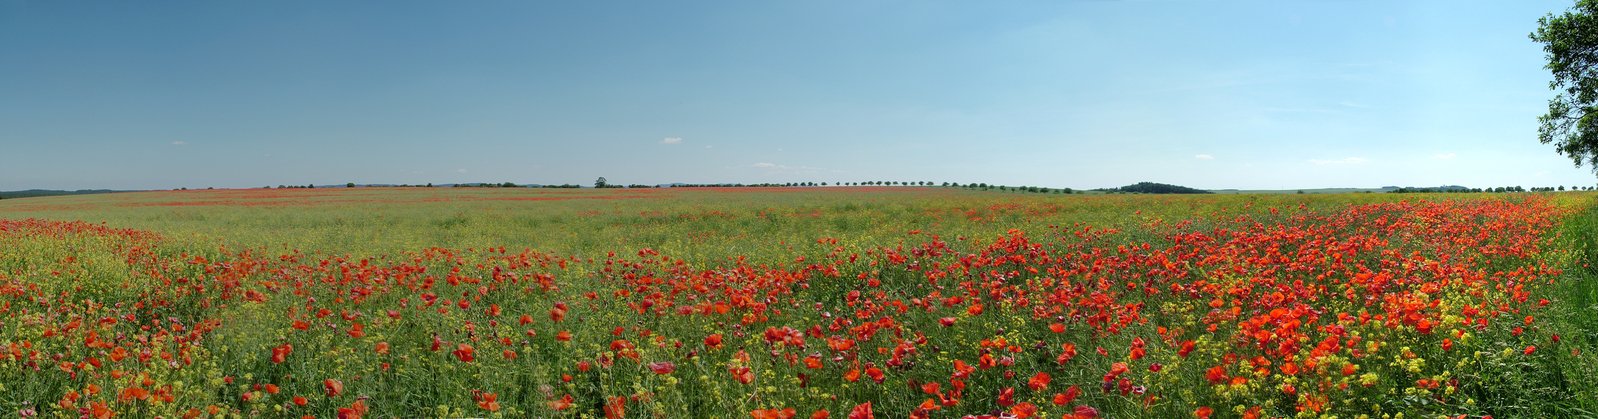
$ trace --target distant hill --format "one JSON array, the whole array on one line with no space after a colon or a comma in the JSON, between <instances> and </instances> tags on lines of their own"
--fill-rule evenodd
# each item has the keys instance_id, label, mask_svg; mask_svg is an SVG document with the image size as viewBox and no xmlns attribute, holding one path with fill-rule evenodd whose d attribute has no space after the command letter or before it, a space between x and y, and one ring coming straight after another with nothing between
<instances>
[{"instance_id":1,"label":"distant hill","mask_svg":"<svg viewBox=\"0 0 1598 419\"><path fill-rule=\"evenodd\" d=\"M1208 194L1213 192L1205 190L1198 189L1175 185L1150 182L1139 182L1139 183L1114 189L1116 191L1126 193L1163 194Z\"/></svg>"},{"instance_id":2,"label":"distant hill","mask_svg":"<svg viewBox=\"0 0 1598 419\"><path fill-rule=\"evenodd\" d=\"M88 190L56 190L30 189L21 191L0 191L0 199L6 199L36 197L70 195L94 194L105 193L120 192L122 191L100 189Z\"/></svg>"}]
</instances>

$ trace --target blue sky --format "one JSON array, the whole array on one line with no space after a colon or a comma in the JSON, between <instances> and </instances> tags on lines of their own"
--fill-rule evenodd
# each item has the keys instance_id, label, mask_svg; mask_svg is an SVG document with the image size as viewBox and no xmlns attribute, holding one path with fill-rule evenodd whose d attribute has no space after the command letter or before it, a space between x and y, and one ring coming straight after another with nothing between
<instances>
[{"instance_id":1,"label":"blue sky","mask_svg":"<svg viewBox=\"0 0 1598 419\"><path fill-rule=\"evenodd\" d=\"M1595 176L1536 140L1536 119L1552 96L1540 46L1526 38L1540 15L1568 8L1570 1L1056 1L991 3L970 1L596 2L59 2L0 0L0 189L257 187L278 184L503 182L588 184L601 175L616 183L919 180L1087 188L1153 181L1207 188L1271 189L1459 184L1476 187L1593 185Z\"/></svg>"}]
</instances>

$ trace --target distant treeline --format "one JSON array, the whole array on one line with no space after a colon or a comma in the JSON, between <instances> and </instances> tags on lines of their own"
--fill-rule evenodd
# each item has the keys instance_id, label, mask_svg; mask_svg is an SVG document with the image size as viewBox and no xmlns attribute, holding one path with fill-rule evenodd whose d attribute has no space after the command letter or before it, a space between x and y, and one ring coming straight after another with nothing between
<instances>
[{"instance_id":1,"label":"distant treeline","mask_svg":"<svg viewBox=\"0 0 1598 419\"><path fill-rule=\"evenodd\" d=\"M960 187L968 189L1010 191L1020 192L1035 193L1073 194L1078 192L1070 188L1052 188L1032 186L989 185L985 183L970 183L963 185L958 183L950 184L946 183L944 186Z\"/></svg>"},{"instance_id":2,"label":"distant treeline","mask_svg":"<svg viewBox=\"0 0 1598 419\"><path fill-rule=\"evenodd\" d=\"M1594 186L1572 186L1567 189L1564 185L1552 187L1535 187L1528 189L1518 186L1483 188L1469 188L1456 186L1431 188L1421 187L1401 187L1389 190L1388 193L1484 193L1535 192L1586 191L1594 190Z\"/></svg>"},{"instance_id":3,"label":"distant treeline","mask_svg":"<svg viewBox=\"0 0 1598 419\"><path fill-rule=\"evenodd\" d=\"M622 185L595 182L597 188L712 188L757 187L767 188L790 187L866 186L951 187L978 190L992 190L1014 192L1067 194L1082 193L1071 188L1053 188L1033 186L1015 186L980 183L972 183L917 181L864 181L860 182L830 182L740 183L696 184L678 183L657 185L635 184ZM1561 186L1527 188L1516 186L1477 188L1451 185L1438 187L1382 187L1389 193L1491 193L1589 191L1598 190L1595 186ZM1208 194L1214 192L1182 186L1150 182L1140 182L1136 184L1115 188L1100 188L1093 191L1107 193L1170 194ZM104 189L82 190L53 190L32 189L20 191L0 191L0 199L108 193L121 191ZM440 187L467 188L544 188L577 189L585 186L574 184L532 184L522 185L512 182L486 183L462 183L436 185ZM419 184L378 184L358 185L352 182L342 185L347 188L362 187L435 187L433 183ZM315 185L277 185L275 189L308 189L319 187ZM262 189L274 189L271 185Z\"/></svg>"},{"instance_id":4,"label":"distant treeline","mask_svg":"<svg viewBox=\"0 0 1598 419\"><path fill-rule=\"evenodd\" d=\"M8 199L34 197L93 194L119 192L114 190L97 189L93 190L53 190L31 189L19 191L0 192L0 199Z\"/></svg>"},{"instance_id":5,"label":"distant treeline","mask_svg":"<svg viewBox=\"0 0 1598 419\"><path fill-rule=\"evenodd\" d=\"M453 184L451 187L487 187L491 188L495 187L506 188L565 188L569 189L574 188L581 188L581 185L574 184L546 185L520 185L510 182L505 182L500 184L486 183Z\"/></svg>"},{"instance_id":6,"label":"distant treeline","mask_svg":"<svg viewBox=\"0 0 1598 419\"><path fill-rule=\"evenodd\" d=\"M1138 183L1117 188L1097 189L1100 191L1114 193L1167 194L1210 194L1210 191L1181 186L1160 183L1148 182L1140 182Z\"/></svg>"}]
</instances>

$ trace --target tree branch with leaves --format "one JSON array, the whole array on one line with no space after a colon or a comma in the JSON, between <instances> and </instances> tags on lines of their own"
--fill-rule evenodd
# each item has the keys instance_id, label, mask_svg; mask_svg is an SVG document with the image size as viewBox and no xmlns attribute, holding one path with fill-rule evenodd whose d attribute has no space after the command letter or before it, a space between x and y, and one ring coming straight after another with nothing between
<instances>
[{"instance_id":1,"label":"tree branch with leaves","mask_svg":"<svg viewBox=\"0 0 1598 419\"><path fill-rule=\"evenodd\" d=\"M1548 63L1546 67L1554 77L1548 86L1558 94L1549 101L1547 113L1539 117L1539 141L1545 144L1554 143L1559 153L1572 159L1577 166L1587 162L1598 174L1598 0L1578 0L1574 6L1561 14L1549 14L1540 19L1538 28L1529 35L1532 40L1542 44Z\"/></svg>"}]
</instances>

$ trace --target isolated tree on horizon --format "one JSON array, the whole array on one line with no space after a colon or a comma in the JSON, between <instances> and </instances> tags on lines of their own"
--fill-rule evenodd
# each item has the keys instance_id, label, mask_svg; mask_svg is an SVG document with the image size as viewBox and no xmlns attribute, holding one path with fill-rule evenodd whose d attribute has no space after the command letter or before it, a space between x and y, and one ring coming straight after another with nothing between
<instances>
[{"instance_id":1,"label":"isolated tree on horizon","mask_svg":"<svg viewBox=\"0 0 1598 419\"><path fill-rule=\"evenodd\" d=\"M1549 84L1550 89L1560 92L1549 101L1547 113L1539 117L1538 137L1542 144L1554 143L1559 153L1572 159L1578 167L1584 163L1592 165L1594 172L1598 174L1598 0L1578 0L1571 8L1558 15L1550 13L1539 19L1537 29L1529 35L1532 40L1542 44L1548 62L1545 67L1555 77Z\"/></svg>"},{"instance_id":2,"label":"isolated tree on horizon","mask_svg":"<svg viewBox=\"0 0 1598 419\"><path fill-rule=\"evenodd\" d=\"M595 188L603 188L607 187L608 183L607 179L604 177L599 177L595 182Z\"/></svg>"}]
</instances>

